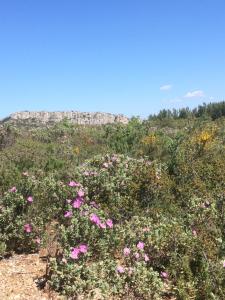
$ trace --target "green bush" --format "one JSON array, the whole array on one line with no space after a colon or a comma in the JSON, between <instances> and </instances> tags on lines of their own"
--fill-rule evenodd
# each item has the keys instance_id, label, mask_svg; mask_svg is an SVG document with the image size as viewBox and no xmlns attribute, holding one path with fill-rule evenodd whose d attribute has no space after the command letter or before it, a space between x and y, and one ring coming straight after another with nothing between
<instances>
[{"instance_id":1,"label":"green bush","mask_svg":"<svg viewBox=\"0 0 225 300\"><path fill-rule=\"evenodd\" d=\"M0 256L14 252L26 252L37 251L41 247L46 247L48 251L48 270L46 278L51 288L68 297L82 297L86 299L163 299L174 298L184 300L224 299L225 281L225 195L224 190L225 184L225 142L224 138L225 122L222 118L215 121L205 118L190 117L191 112L187 110L178 112L184 117L162 117L166 112L162 112L161 117L142 122L136 118L132 119L128 125L110 125L98 127L84 127L72 125L65 121L52 127L30 129L7 127L0 128Z\"/></svg>"}]
</instances>

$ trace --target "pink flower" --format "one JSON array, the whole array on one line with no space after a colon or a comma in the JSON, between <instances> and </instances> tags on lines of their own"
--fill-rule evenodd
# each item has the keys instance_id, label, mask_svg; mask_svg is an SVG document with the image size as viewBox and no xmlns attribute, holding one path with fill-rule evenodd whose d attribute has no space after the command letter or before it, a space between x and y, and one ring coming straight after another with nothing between
<instances>
[{"instance_id":1,"label":"pink flower","mask_svg":"<svg viewBox=\"0 0 225 300\"><path fill-rule=\"evenodd\" d=\"M136 259L139 259L140 255L140 254L136 252L134 255Z\"/></svg>"},{"instance_id":2,"label":"pink flower","mask_svg":"<svg viewBox=\"0 0 225 300\"><path fill-rule=\"evenodd\" d=\"M75 208L80 208L83 203L83 200L80 198L76 198L73 203L72 206Z\"/></svg>"},{"instance_id":3,"label":"pink flower","mask_svg":"<svg viewBox=\"0 0 225 300\"><path fill-rule=\"evenodd\" d=\"M38 236L35 240L36 243L39 244L41 243L41 240Z\"/></svg>"},{"instance_id":4,"label":"pink flower","mask_svg":"<svg viewBox=\"0 0 225 300\"><path fill-rule=\"evenodd\" d=\"M88 249L87 245L83 244L82 244L78 247L72 248L72 250L70 256L72 259L77 259L79 258L79 254L81 253L85 254L83 253L87 253Z\"/></svg>"},{"instance_id":5,"label":"pink flower","mask_svg":"<svg viewBox=\"0 0 225 300\"><path fill-rule=\"evenodd\" d=\"M87 210L81 210L80 212L80 216L87 216L89 213L89 211Z\"/></svg>"},{"instance_id":6,"label":"pink flower","mask_svg":"<svg viewBox=\"0 0 225 300\"><path fill-rule=\"evenodd\" d=\"M105 229L106 228L106 224L104 223L99 222L101 223L98 224L100 228Z\"/></svg>"},{"instance_id":7,"label":"pink flower","mask_svg":"<svg viewBox=\"0 0 225 300\"><path fill-rule=\"evenodd\" d=\"M72 215L72 211L67 211L64 213L64 217L69 218L71 218L73 214Z\"/></svg>"},{"instance_id":8,"label":"pink flower","mask_svg":"<svg viewBox=\"0 0 225 300\"><path fill-rule=\"evenodd\" d=\"M28 233L32 232L32 226L29 224L25 224L24 227L24 231Z\"/></svg>"},{"instance_id":9,"label":"pink flower","mask_svg":"<svg viewBox=\"0 0 225 300\"><path fill-rule=\"evenodd\" d=\"M95 208L99 208L99 206L95 201L91 201L90 204L91 206Z\"/></svg>"},{"instance_id":10,"label":"pink flower","mask_svg":"<svg viewBox=\"0 0 225 300\"><path fill-rule=\"evenodd\" d=\"M144 249L144 245L145 245L143 242L139 241L137 245L137 248L141 250Z\"/></svg>"},{"instance_id":11,"label":"pink flower","mask_svg":"<svg viewBox=\"0 0 225 300\"><path fill-rule=\"evenodd\" d=\"M67 262L66 258L62 258L62 262L65 264L67 264Z\"/></svg>"},{"instance_id":12,"label":"pink flower","mask_svg":"<svg viewBox=\"0 0 225 300\"><path fill-rule=\"evenodd\" d=\"M87 245L83 244L82 243L79 247L80 252L83 253L87 253L88 249Z\"/></svg>"},{"instance_id":13,"label":"pink flower","mask_svg":"<svg viewBox=\"0 0 225 300\"><path fill-rule=\"evenodd\" d=\"M84 195L84 191L83 190L79 190L77 193L78 197L83 197Z\"/></svg>"},{"instance_id":14,"label":"pink flower","mask_svg":"<svg viewBox=\"0 0 225 300\"><path fill-rule=\"evenodd\" d=\"M109 166L109 164L105 162L104 164L103 162L103 166L104 168L108 168Z\"/></svg>"},{"instance_id":15,"label":"pink flower","mask_svg":"<svg viewBox=\"0 0 225 300\"><path fill-rule=\"evenodd\" d=\"M112 163L113 162L116 162L118 160L116 156L114 154L111 158Z\"/></svg>"},{"instance_id":16,"label":"pink flower","mask_svg":"<svg viewBox=\"0 0 225 300\"><path fill-rule=\"evenodd\" d=\"M164 277L164 279L168 278L168 273L166 272L161 272L160 274L163 279Z\"/></svg>"},{"instance_id":17,"label":"pink flower","mask_svg":"<svg viewBox=\"0 0 225 300\"><path fill-rule=\"evenodd\" d=\"M113 228L113 221L111 219L107 219L106 222L106 223L109 228Z\"/></svg>"},{"instance_id":18,"label":"pink flower","mask_svg":"<svg viewBox=\"0 0 225 300\"><path fill-rule=\"evenodd\" d=\"M211 204L209 203L211 202L207 201L204 203L204 207L207 208L209 208Z\"/></svg>"},{"instance_id":19,"label":"pink flower","mask_svg":"<svg viewBox=\"0 0 225 300\"><path fill-rule=\"evenodd\" d=\"M90 175L95 176L99 175L98 174L96 171L92 171L91 173L90 171Z\"/></svg>"},{"instance_id":20,"label":"pink flower","mask_svg":"<svg viewBox=\"0 0 225 300\"><path fill-rule=\"evenodd\" d=\"M116 269L118 273L124 273L125 271L125 269L121 266L117 266L117 269Z\"/></svg>"},{"instance_id":21,"label":"pink flower","mask_svg":"<svg viewBox=\"0 0 225 300\"><path fill-rule=\"evenodd\" d=\"M80 251L80 249L78 248L73 248L71 252L70 257L73 259L78 259L79 257L78 258Z\"/></svg>"},{"instance_id":22,"label":"pink flower","mask_svg":"<svg viewBox=\"0 0 225 300\"><path fill-rule=\"evenodd\" d=\"M130 248L126 247L125 247L123 251L123 252L125 256L129 256L130 252Z\"/></svg>"},{"instance_id":23,"label":"pink flower","mask_svg":"<svg viewBox=\"0 0 225 300\"><path fill-rule=\"evenodd\" d=\"M66 201L69 205L70 204L72 200L70 199L66 199Z\"/></svg>"},{"instance_id":24,"label":"pink flower","mask_svg":"<svg viewBox=\"0 0 225 300\"><path fill-rule=\"evenodd\" d=\"M134 270L134 268L130 267L129 266L128 273L129 275L133 275L132 274Z\"/></svg>"},{"instance_id":25,"label":"pink flower","mask_svg":"<svg viewBox=\"0 0 225 300\"><path fill-rule=\"evenodd\" d=\"M225 259L223 262L223 266L225 269Z\"/></svg>"},{"instance_id":26,"label":"pink flower","mask_svg":"<svg viewBox=\"0 0 225 300\"><path fill-rule=\"evenodd\" d=\"M143 227L143 232L149 232L149 228L145 227L144 229Z\"/></svg>"},{"instance_id":27,"label":"pink flower","mask_svg":"<svg viewBox=\"0 0 225 300\"><path fill-rule=\"evenodd\" d=\"M23 172L22 175L27 177L28 176L29 176L28 172Z\"/></svg>"},{"instance_id":28,"label":"pink flower","mask_svg":"<svg viewBox=\"0 0 225 300\"><path fill-rule=\"evenodd\" d=\"M13 187L8 191L11 192L17 192L17 190L15 186Z\"/></svg>"},{"instance_id":29,"label":"pink flower","mask_svg":"<svg viewBox=\"0 0 225 300\"><path fill-rule=\"evenodd\" d=\"M195 236L197 236L197 234L196 230L192 230L192 234Z\"/></svg>"},{"instance_id":30,"label":"pink flower","mask_svg":"<svg viewBox=\"0 0 225 300\"><path fill-rule=\"evenodd\" d=\"M146 254L144 254L144 258L145 262L148 262L149 260L149 256Z\"/></svg>"},{"instance_id":31,"label":"pink flower","mask_svg":"<svg viewBox=\"0 0 225 300\"><path fill-rule=\"evenodd\" d=\"M70 181L68 185L71 187L75 187L80 186L80 183L78 183L74 181Z\"/></svg>"},{"instance_id":32,"label":"pink flower","mask_svg":"<svg viewBox=\"0 0 225 300\"><path fill-rule=\"evenodd\" d=\"M28 202L31 203L33 202L33 200L32 196L29 196L27 199Z\"/></svg>"},{"instance_id":33,"label":"pink flower","mask_svg":"<svg viewBox=\"0 0 225 300\"><path fill-rule=\"evenodd\" d=\"M95 214L91 214L90 218L91 222L95 223L97 225L101 224L100 223L100 218Z\"/></svg>"}]
</instances>

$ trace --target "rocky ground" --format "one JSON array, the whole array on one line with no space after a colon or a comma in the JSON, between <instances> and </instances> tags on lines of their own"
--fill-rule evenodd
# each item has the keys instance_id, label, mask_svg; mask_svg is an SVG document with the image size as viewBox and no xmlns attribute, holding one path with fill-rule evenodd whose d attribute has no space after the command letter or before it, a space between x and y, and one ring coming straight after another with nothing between
<instances>
[{"instance_id":1,"label":"rocky ground","mask_svg":"<svg viewBox=\"0 0 225 300\"><path fill-rule=\"evenodd\" d=\"M9 258L0 260L0 300L45 300L49 299L54 300L61 299L55 295L43 290L38 288L38 279L45 274L46 263L41 260L38 254L30 254L26 255L15 255Z\"/></svg>"}]
</instances>

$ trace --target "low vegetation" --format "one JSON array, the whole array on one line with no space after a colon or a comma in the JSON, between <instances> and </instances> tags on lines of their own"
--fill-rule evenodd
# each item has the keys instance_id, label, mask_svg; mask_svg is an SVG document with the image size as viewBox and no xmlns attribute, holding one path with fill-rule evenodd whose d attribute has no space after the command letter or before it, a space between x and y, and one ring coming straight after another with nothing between
<instances>
[{"instance_id":1,"label":"low vegetation","mask_svg":"<svg viewBox=\"0 0 225 300\"><path fill-rule=\"evenodd\" d=\"M187 109L171 113L160 112L158 116L151 116L148 120L141 122L139 118L132 118L127 125L118 124L95 127L84 127L71 124L65 121L48 128L27 128L3 124L0 129L0 255L3 257L14 252L23 253L34 252L42 248L48 249L48 267L45 279L53 290L74 299L81 295L86 299L93 299L97 296L101 299L177 299L186 300L225 299L225 133L224 102L214 104L204 105L193 111Z\"/></svg>"}]
</instances>

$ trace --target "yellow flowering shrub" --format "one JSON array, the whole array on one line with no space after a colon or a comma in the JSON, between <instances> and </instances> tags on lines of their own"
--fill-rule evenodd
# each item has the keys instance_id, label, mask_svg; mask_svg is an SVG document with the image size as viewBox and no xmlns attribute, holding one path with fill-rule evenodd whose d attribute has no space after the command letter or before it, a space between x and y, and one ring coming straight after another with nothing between
<instances>
[{"instance_id":1,"label":"yellow flowering shrub","mask_svg":"<svg viewBox=\"0 0 225 300\"><path fill-rule=\"evenodd\" d=\"M150 134L141 139L142 144L147 145L154 145L157 139L155 135L156 134Z\"/></svg>"}]
</instances>

